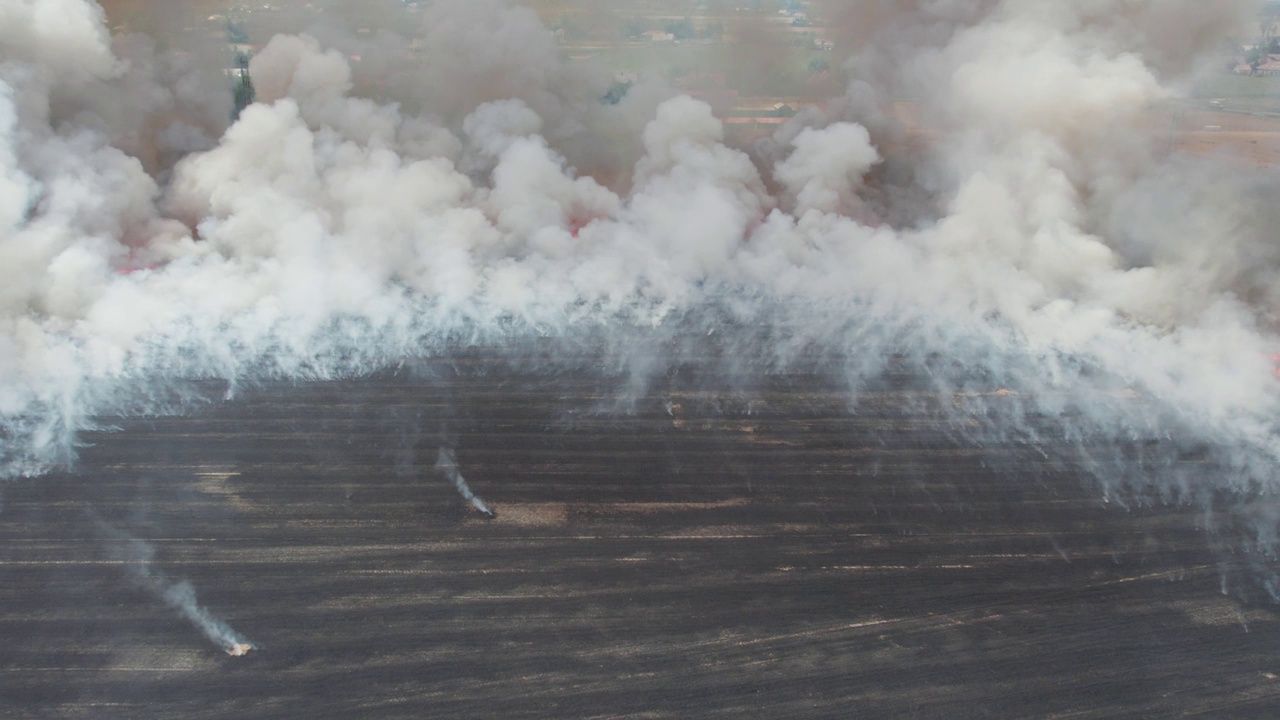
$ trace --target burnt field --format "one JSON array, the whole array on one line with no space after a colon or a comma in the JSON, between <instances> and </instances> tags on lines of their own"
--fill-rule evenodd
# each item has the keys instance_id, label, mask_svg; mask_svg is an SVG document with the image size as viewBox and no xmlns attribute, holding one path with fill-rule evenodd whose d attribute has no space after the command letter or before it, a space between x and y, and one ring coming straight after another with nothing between
<instances>
[{"instance_id":1,"label":"burnt field","mask_svg":"<svg viewBox=\"0 0 1280 720\"><path fill-rule=\"evenodd\" d=\"M637 398L619 403L613 382L588 372L546 374L511 370L474 358L417 365L360 380L261 384L182 416L118 420L118 431L89 434L74 471L8 483L0 514L0 717L436 717L679 718L702 717L1275 717L1280 705L1279 627L1271 605L1245 589L1250 563L1199 505L1106 501L1097 481L1042 448L1009 441L978 447L958 433L945 399L919 392L910 377L889 378L850 407L850 396L813 375L774 376L745 394L676 371ZM229 657L156 595L141 577L191 582L201 605L257 645L246 657ZM493 520L472 509L434 465L441 448L451 448L471 489L497 513Z\"/></svg>"}]
</instances>

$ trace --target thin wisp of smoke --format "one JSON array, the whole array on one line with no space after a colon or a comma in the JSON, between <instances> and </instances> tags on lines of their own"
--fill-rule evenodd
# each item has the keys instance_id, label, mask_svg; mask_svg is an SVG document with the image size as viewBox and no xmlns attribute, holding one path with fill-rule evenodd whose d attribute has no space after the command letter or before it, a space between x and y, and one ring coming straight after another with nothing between
<instances>
[{"instance_id":1,"label":"thin wisp of smoke","mask_svg":"<svg viewBox=\"0 0 1280 720\"><path fill-rule=\"evenodd\" d=\"M489 518L493 518L496 514L482 499L475 495L458 468L455 454L452 449L442 446L439 450L435 468L442 473L452 482L459 493L468 503L478 511Z\"/></svg>"},{"instance_id":2,"label":"thin wisp of smoke","mask_svg":"<svg viewBox=\"0 0 1280 720\"><path fill-rule=\"evenodd\" d=\"M257 647L224 621L215 616L197 601L195 589L188 580L170 581L154 562L155 551L152 545L98 521L98 527L112 542L109 546L116 560L126 562L132 579L167 605L195 627L217 647L233 657L244 656Z\"/></svg>"},{"instance_id":3,"label":"thin wisp of smoke","mask_svg":"<svg viewBox=\"0 0 1280 720\"><path fill-rule=\"evenodd\" d=\"M75 436L94 416L156 410L154 389L178 378L323 377L368 372L404 359L482 343L515 346L534 337L590 344L637 382L712 342L728 372L772 372L809 361L856 392L896 362L916 368L952 405L974 442L1040 442L1047 422L1112 494L1138 479L1249 494L1275 490L1280 392L1271 358L1280 347L1271 175L1161 152L1150 113L1189 84L1224 35L1253 21L1256 3L1245 0L941 1L851 3L831 15L846 26L846 94L798 116L755 153L734 148L710 104L643 80L616 106L600 102L609 77L566 62L533 11L502 0L438 0L412 32L382 22L375 44L326 23L269 40L248 66L258 96L224 132L225 89L199 93L200 72L133 39L111 38L92 0L0 1L0 459L7 474L34 474L74 458ZM1149 460L1137 477L1112 460L1116 445L1152 438L1206 449L1224 470L1204 479L1177 472L1178 450ZM929 143L904 163L893 102L903 94L916 98ZM364 49L395 82L380 96L367 91L349 56ZM427 61L416 75L373 49L420 43ZM1274 538L1275 517L1257 515L1258 538ZM467 488L443 451L441 469Z\"/></svg>"}]
</instances>

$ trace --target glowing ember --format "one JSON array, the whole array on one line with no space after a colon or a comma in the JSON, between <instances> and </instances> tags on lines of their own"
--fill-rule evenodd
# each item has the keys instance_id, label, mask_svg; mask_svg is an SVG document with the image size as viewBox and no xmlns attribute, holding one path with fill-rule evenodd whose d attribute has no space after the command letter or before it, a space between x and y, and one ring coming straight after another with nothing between
<instances>
[{"instance_id":1,"label":"glowing ember","mask_svg":"<svg viewBox=\"0 0 1280 720\"><path fill-rule=\"evenodd\" d=\"M233 643L226 648L227 654L236 657L247 655L251 650L255 649L253 645L249 643Z\"/></svg>"}]
</instances>

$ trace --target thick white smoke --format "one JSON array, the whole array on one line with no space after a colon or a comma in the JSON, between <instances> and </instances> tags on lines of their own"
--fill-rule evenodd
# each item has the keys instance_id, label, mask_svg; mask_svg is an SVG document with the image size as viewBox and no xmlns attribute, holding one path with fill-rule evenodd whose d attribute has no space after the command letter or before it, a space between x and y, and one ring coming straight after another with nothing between
<instances>
[{"instance_id":1,"label":"thick white smoke","mask_svg":"<svg viewBox=\"0 0 1280 720\"><path fill-rule=\"evenodd\" d=\"M801 115L755 157L726 145L724 127L706 103L651 86L616 106L600 104L600 76L566 64L531 12L499 0L435 2L424 28L430 71L396 103L358 95L349 59L309 35L278 35L251 62L259 99L225 133L180 85L193 75L113 50L98 7L87 0L0 0L0 408L5 472L33 473L70 458L76 432L94 415L147 407L167 380L180 377L319 376L361 371L450 347L539 336L596 340L625 357L634 338L715 338L729 358L757 357L765 370L814 356L857 391L893 361L912 365L942 393L1009 387L1016 395L967 394L959 412L1001 438L1036 443L1047 421L1106 482L1165 482L1195 497L1203 486L1242 492L1274 490L1280 393L1270 357L1280 348L1270 178L1158 152L1152 109L1179 92L1225 33L1250 22L1257 3L1180 0L945 0L850 5L848 22L866 37L848 47L853 82L846 98ZM1204 444L1224 469L1192 478L1172 460L1138 479L1106 460L1116 444L1153 438ZM930 141L904 170L902 138L887 109L898 91L918 97ZM632 369L662 367L650 345ZM1258 520L1259 538L1275 537L1271 517Z\"/></svg>"}]
</instances>

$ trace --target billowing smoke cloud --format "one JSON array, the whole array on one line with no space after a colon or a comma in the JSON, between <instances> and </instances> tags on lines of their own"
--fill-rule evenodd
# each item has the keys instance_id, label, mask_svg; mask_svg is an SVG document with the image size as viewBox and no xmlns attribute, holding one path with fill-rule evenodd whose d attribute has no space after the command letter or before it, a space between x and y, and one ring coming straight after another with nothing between
<instances>
[{"instance_id":1,"label":"billowing smoke cloud","mask_svg":"<svg viewBox=\"0 0 1280 720\"><path fill-rule=\"evenodd\" d=\"M1189 83L1224 34L1253 20L1256 2L1177 0L933 0L844 3L846 97L800 115L753 155L730 146L709 104L652 85L613 107L600 102L609 78L566 63L532 12L502 1L438 0L427 13L420 79L391 56L377 60L393 82L379 97L348 59L365 41L329 26L273 38L251 62L259 98L224 132L182 83L191 76L107 36L99 8L86 0L0 1L0 407L5 472L33 473L71 458L75 434L92 416L147 407L167 380L184 377L321 376L366 371L409 357L480 342L511 345L534 336L597 342L642 388L644 379L700 343L717 343L727 372L770 372L804 359L857 390L876 380L891 361L912 367L957 407L957 424L977 442L1064 440L1114 495L1153 481L1174 499L1274 490L1280 386L1273 377L1277 318L1274 178L1214 161L1169 155L1154 141L1152 113ZM1216 463L1213 477L1196 477L1177 460L1191 444ZM922 127L903 128L892 104L901 94L917 98ZM1167 441L1132 467L1116 447L1150 439ZM1259 548L1274 552L1276 517L1252 515ZM909 130L927 138L924 147L906 148Z\"/></svg>"}]
</instances>

